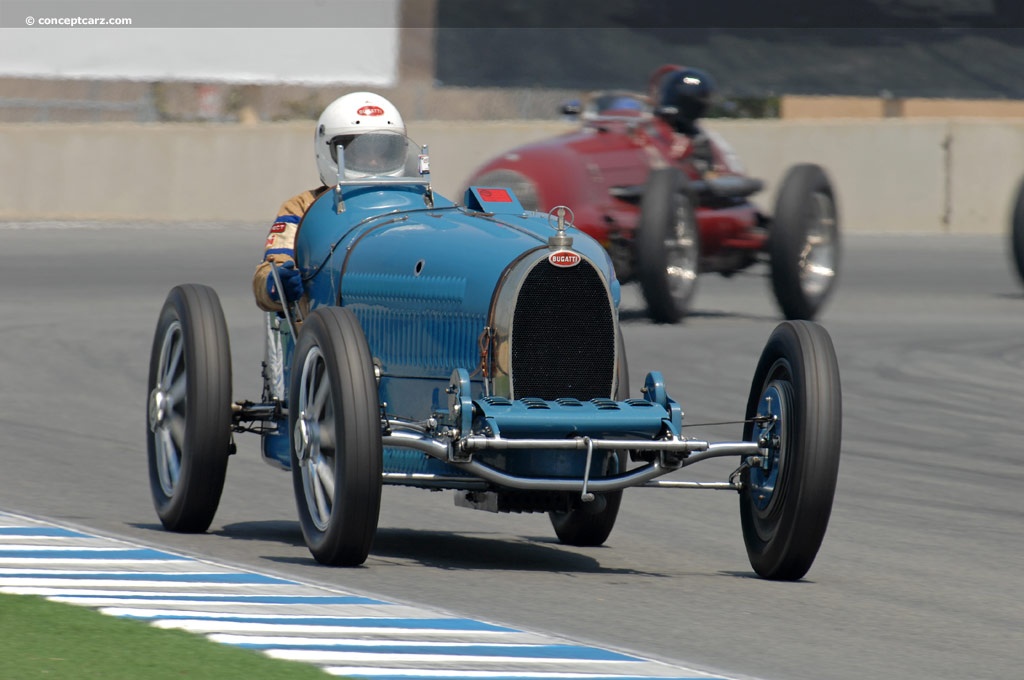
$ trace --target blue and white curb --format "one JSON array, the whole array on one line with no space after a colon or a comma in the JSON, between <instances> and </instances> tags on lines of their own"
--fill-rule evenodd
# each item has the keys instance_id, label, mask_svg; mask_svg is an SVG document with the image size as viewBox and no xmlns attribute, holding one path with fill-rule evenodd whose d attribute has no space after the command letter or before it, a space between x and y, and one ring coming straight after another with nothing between
<instances>
[{"instance_id":1,"label":"blue and white curb","mask_svg":"<svg viewBox=\"0 0 1024 680\"><path fill-rule=\"evenodd\" d=\"M388 680L455 678L498 680L566 679L570 680L727 679L694 670L480 621L456 617L230 567L93 535L0 511L0 593L35 595L54 601L95 608L108 615L145 620L157 627L181 629L204 635L217 642L258 650L267 656L316 664L331 675Z\"/></svg>"}]
</instances>

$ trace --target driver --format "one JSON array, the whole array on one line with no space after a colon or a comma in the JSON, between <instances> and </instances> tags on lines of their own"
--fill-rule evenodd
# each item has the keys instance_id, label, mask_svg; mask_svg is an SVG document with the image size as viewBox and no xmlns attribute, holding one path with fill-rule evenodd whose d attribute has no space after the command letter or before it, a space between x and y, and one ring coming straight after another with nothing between
<instances>
[{"instance_id":1,"label":"driver","mask_svg":"<svg viewBox=\"0 0 1024 680\"><path fill-rule=\"evenodd\" d=\"M710 139L696 122L706 114L715 91L715 84L710 75L700 69L685 67L664 67L658 71L666 72L657 80L655 98L657 115L669 124L673 130L683 136L679 150L673 149L673 155L680 157L692 146L691 157L702 175L714 166L714 156Z\"/></svg>"},{"instance_id":2,"label":"driver","mask_svg":"<svg viewBox=\"0 0 1024 680\"><path fill-rule=\"evenodd\" d=\"M657 101L659 115L679 133L692 137L702 134L696 122L706 114L715 91L715 83L708 73L695 68L680 68L670 72L661 79Z\"/></svg>"},{"instance_id":3,"label":"driver","mask_svg":"<svg viewBox=\"0 0 1024 680\"><path fill-rule=\"evenodd\" d=\"M294 196L282 204L266 239L264 257L256 269L253 279L253 290L257 305L265 311L283 311L281 296L270 273L272 263L277 265L285 298L289 302L299 300L304 293L300 270L295 267L294 254L295 237L300 220L317 198L338 182L338 148L345 150L345 179L353 179L374 176L403 174L405 162L405 125L397 108L384 97L368 92L356 92L338 98L325 108L317 123L314 135L315 157L322 185ZM360 143L351 144L358 136Z\"/></svg>"}]
</instances>

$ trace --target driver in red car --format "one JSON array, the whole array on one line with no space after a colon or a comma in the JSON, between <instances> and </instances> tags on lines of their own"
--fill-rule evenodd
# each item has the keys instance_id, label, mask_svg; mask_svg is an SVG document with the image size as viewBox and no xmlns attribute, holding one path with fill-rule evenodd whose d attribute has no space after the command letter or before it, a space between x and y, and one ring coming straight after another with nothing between
<instances>
[{"instance_id":1,"label":"driver in red car","mask_svg":"<svg viewBox=\"0 0 1024 680\"><path fill-rule=\"evenodd\" d=\"M704 130L698 125L698 121L707 113L716 91L715 83L709 74L697 68L673 66L663 66L654 72L651 79L652 94L655 104L655 113L673 128L677 134L669 153L673 159L690 161L701 176L717 172L728 172L741 173L742 169L734 152L722 138ZM715 153L715 147L721 152L720 156Z\"/></svg>"},{"instance_id":2,"label":"driver in red car","mask_svg":"<svg viewBox=\"0 0 1024 680\"><path fill-rule=\"evenodd\" d=\"M294 245L297 229L302 217L317 198L338 182L338 146L345 148L361 135L383 132L405 134L406 130L402 117L396 107L382 96L368 92L357 92L342 96L326 107L318 120L314 135L315 157L322 185L294 196L282 204L266 239L264 257L256 269L253 279L253 290L257 305L265 311L282 311L281 295L270 272L272 263L277 265L285 300L292 302L300 299L305 294L300 272L295 265ZM346 163L346 179L400 173L405 163L405 148L389 144L375 146L380 152L377 157L361 159L367 167L353 169L352 164Z\"/></svg>"}]
</instances>

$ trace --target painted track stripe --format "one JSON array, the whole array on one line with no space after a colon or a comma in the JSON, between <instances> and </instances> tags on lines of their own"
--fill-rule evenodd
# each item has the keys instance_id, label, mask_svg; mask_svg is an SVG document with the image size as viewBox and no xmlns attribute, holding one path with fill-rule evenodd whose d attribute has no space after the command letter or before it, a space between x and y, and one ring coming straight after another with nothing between
<instances>
[{"instance_id":1,"label":"painted track stripe","mask_svg":"<svg viewBox=\"0 0 1024 680\"><path fill-rule=\"evenodd\" d=\"M235 587L245 589L261 588L267 586L266 582L247 580L219 579L198 578L192 581L162 578L157 577L152 579L94 579L84 576L77 578L71 577L47 579L31 578L4 578L3 581L12 586L29 587L56 587L63 586L72 587L76 586L81 588L90 587L98 588L109 587L157 588L166 589L170 591L177 589L193 589L206 586L227 587Z\"/></svg>"},{"instance_id":2,"label":"painted track stripe","mask_svg":"<svg viewBox=\"0 0 1024 680\"><path fill-rule=\"evenodd\" d=\"M28 546L4 546L0 551L0 559L9 558L15 558L19 560L28 560L49 559L62 561L72 559L100 559L108 561L115 560L119 561L126 560L149 560L172 561L186 560L189 558L172 555L149 549L86 548L71 548Z\"/></svg>"},{"instance_id":3,"label":"painted track stripe","mask_svg":"<svg viewBox=\"0 0 1024 680\"><path fill-rule=\"evenodd\" d=\"M286 580L248 573L184 572L95 572L81 571L69 578L67 573L57 572L49 574L19 572L0 574L5 581L31 581L43 584L59 582L81 583L85 580L93 582L129 582L138 581L161 582L180 582L194 585L206 583L222 585L231 584L253 585L280 584L290 584Z\"/></svg>"},{"instance_id":4,"label":"painted track stripe","mask_svg":"<svg viewBox=\"0 0 1024 680\"><path fill-rule=\"evenodd\" d=\"M374 646L374 656L384 655L399 657L419 656L427 652L432 656L489 658L548 660L615 661L635 662L641 659L597 648L568 645L490 645L469 643L457 644L435 644L425 649L420 642L414 645L399 645L388 643ZM252 649L279 651L294 650L300 653L313 653L328 652L332 654L364 654L366 645L334 644L308 644L283 646L270 644L235 644L239 646Z\"/></svg>"},{"instance_id":5,"label":"painted track stripe","mask_svg":"<svg viewBox=\"0 0 1024 680\"><path fill-rule=\"evenodd\" d=\"M318 645L324 646L345 645L356 647L377 647L382 643L378 640L353 637L347 638L335 637L327 638L223 634L212 634L208 636L211 640L239 646L254 647L270 647L279 648ZM449 647L470 647L480 645L480 642L455 642L450 640L436 641L405 639L394 637L387 640L386 645L417 645L422 648ZM507 642L493 641L485 644L492 647L509 649L550 645L549 641L519 642ZM513 636L507 636L498 639L509 640Z\"/></svg>"},{"instance_id":6,"label":"painted track stripe","mask_svg":"<svg viewBox=\"0 0 1024 680\"><path fill-rule=\"evenodd\" d=\"M132 594L113 597L101 594L70 596L55 595L52 599L94 606L115 606L121 604L128 605L139 602L182 605L191 604L226 603L236 605L367 605L394 606L390 603L362 596L285 596L237 594L233 595L207 595L192 593L185 596L179 595Z\"/></svg>"},{"instance_id":7,"label":"painted track stripe","mask_svg":"<svg viewBox=\"0 0 1024 680\"><path fill-rule=\"evenodd\" d=\"M487 622L439 614L406 605L394 604L328 587L313 586L84 533L0 512L0 592L34 594L53 600L88 606L109 615L149 621L154 627L182 629L202 634L217 642L258 650L267 656L313 663L332 675L377 680L437 680L441 678L492 680L665 680L725 678L598 647L578 644Z\"/></svg>"},{"instance_id":8,"label":"painted track stripe","mask_svg":"<svg viewBox=\"0 0 1024 680\"><path fill-rule=\"evenodd\" d=\"M621 663L626 664L633 663L599 658L537 657L491 654L461 654L457 655L425 652L398 654L386 651L374 652L327 651L298 649L268 649L263 652L274 658L312 663L322 665L342 662L374 664L381 662L407 662L421 667L425 664L471 665L475 666L500 664L504 666L516 666L520 667L564 665L568 662L587 665L600 664L606 669L610 664Z\"/></svg>"},{"instance_id":9,"label":"painted track stripe","mask_svg":"<svg viewBox=\"0 0 1024 680\"><path fill-rule=\"evenodd\" d=\"M503 636L515 631L510 629L502 630L472 630L467 632L465 628L455 627L421 627L381 626L363 625L359 626L302 624L271 624L256 622L236 622L221 620L197 619L168 619L163 618L153 620L153 625L164 628L178 628L204 634L213 633L232 633L297 634L346 635L369 633L387 633L395 635L408 635L417 633L434 634L446 632L453 633L462 633L471 632L476 635L486 635Z\"/></svg>"},{"instance_id":10,"label":"painted track stripe","mask_svg":"<svg viewBox=\"0 0 1024 680\"><path fill-rule=\"evenodd\" d=\"M51 538L92 538L91 536L72 530L56 527L38 527L9 526L5 527L0 527L0 537L9 536Z\"/></svg>"},{"instance_id":11,"label":"painted track stripe","mask_svg":"<svg viewBox=\"0 0 1024 680\"><path fill-rule=\"evenodd\" d=\"M473 670L454 673L449 670L427 671L426 670L411 672L407 669L393 668L376 668L331 666L324 669L332 675L356 678L372 678L376 680L408 680L412 677L431 678L458 678L488 680L650 680L651 676L638 676L599 674L572 672L539 672L528 674L510 675L501 671L481 671ZM714 677L709 675L700 674L684 676L663 676L658 680L696 680Z\"/></svg>"},{"instance_id":12,"label":"painted track stripe","mask_svg":"<svg viewBox=\"0 0 1024 680\"><path fill-rule=\"evenodd\" d=\"M211 613L199 611L186 611L160 608L156 609L113 607L101 607L101 611L107 614L128 618L146 619L159 618L164 620L181 619L195 620L202 619L220 620L236 623L259 623L263 622L323 625L340 625L353 627L364 626L407 627L455 630L486 630L512 633L513 629L475 621L468 619L447 618L443 619L414 617L398 618L388 616L372 617L351 617L327 615L314 616L304 615L290 615L278 613L240 615L228 613Z\"/></svg>"},{"instance_id":13,"label":"painted track stripe","mask_svg":"<svg viewBox=\"0 0 1024 680\"><path fill-rule=\"evenodd\" d=\"M195 612L189 613L164 615L157 612L151 613L117 613L108 608L102 608L104 613L135 619L157 619L168 622L178 621L223 623L234 625L248 625L259 626L272 622L269 627L287 627L310 626L344 628L357 630L362 628L414 630L420 629L486 632L516 632L513 629L468 619L452 618L410 618L396 619L384 617L291 616L270 615L262 617L241 617L232 615L213 617L205 616Z\"/></svg>"},{"instance_id":14,"label":"painted track stripe","mask_svg":"<svg viewBox=\"0 0 1024 680\"><path fill-rule=\"evenodd\" d=\"M121 584L98 583L95 587L83 588L77 582L75 588L62 587L57 583L48 582L46 586L17 586L4 589L19 595L41 595L45 597L64 595L72 597L135 597L140 598L165 596L170 600L211 597L227 597L242 604L246 604L246 598L272 590L286 596L295 589L283 586L268 586L257 584L206 584L197 582L186 592L176 594L175 590L181 584L156 581L148 583L134 581L126 585L131 588L110 588ZM398 605L387 602L382 602L373 606L397 607ZM0 576L1 584L4 576ZM155 590L145 590L151 587Z\"/></svg>"}]
</instances>

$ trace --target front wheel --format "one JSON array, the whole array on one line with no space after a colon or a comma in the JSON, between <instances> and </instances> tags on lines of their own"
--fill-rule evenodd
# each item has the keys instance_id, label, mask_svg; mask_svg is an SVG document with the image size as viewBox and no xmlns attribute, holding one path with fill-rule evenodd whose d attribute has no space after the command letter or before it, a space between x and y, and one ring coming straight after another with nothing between
<instances>
[{"instance_id":1,"label":"front wheel","mask_svg":"<svg viewBox=\"0 0 1024 680\"><path fill-rule=\"evenodd\" d=\"M840 255L839 223L834 192L824 170L816 164L798 164L789 169L784 178L777 196L770 230L768 246L773 291L779 306L787 319L814 319L832 291L838 271Z\"/></svg>"},{"instance_id":2,"label":"front wheel","mask_svg":"<svg viewBox=\"0 0 1024 680\"><path fill-rule=\"evenodd\" d=\"M151 493L158 516L166 529L179 532L202 532L208 529L215 515L223 489L231 443L231 400L232 378L228 331L219 298L213 289L203 285L182 285L171 289L161 311L152 348L148 381L148 413L147 446Z\"/></svg>"},{"instance_id":3,"label":"front wheel","mask_svg":"<svg viewBox=\"0 0 1024 680\"><path fill-rule=\"evenodd\" d=\"M743 535L750 564L759 575L770 580L799 580L811 567L823 540L831 510L837 478L841 443L841 395L838 365L832 341L823 327L810 321L787 321L776 327L763 350L749 391L743 440L761 442L761 455L744 459L741 473L740 512Z\"/></svg>"},{"instance_id":4,"label":"front wheel","mask_svg":"<svg viewBox=\"0 0 1024 680\"><path fill-rule=\"evenodd\" d=\"M634 242L636 264L635 272L648 307L649 317L657 323L676 323L686 315L696 288L700 253L700 237L693 197L681 172L674 168L663 168L651 171L641 200L640 218Z\"/></svg>"},{"instance_id":5,"label":"front wheel","mask_svg":"<svg viewBox=\"0 0 1024 680\"><path fill-rule=\"evenodd\" d=\"M378 394L372 356L359 322L350 310L338 307L324 307L315 311L304 321L294 354L289 397L289 425L292 436L292 479L301 527L308 549L319 563L338 566L357 566L366 560L376 532L381 498L383 452Z\"/></svg>"}]
</instances>

